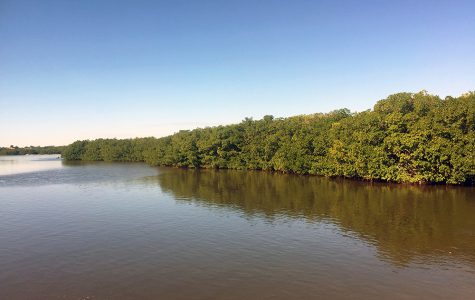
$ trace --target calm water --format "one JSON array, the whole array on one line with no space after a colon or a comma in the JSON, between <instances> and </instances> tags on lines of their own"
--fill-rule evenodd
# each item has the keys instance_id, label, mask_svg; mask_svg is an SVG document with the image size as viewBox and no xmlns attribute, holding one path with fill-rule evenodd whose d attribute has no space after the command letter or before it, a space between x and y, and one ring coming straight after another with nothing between
<instances>
[{"instance_id":1,"label":"calm water","mask_svg":"<svg viewBox=\"0 0 475 300\"><path fill-rule=\"evenodd\" d=\"M196 171L148 167L141 164L67 164L53 156L26 156L22 157L0 157L0 299L371 299L475 299L475 188L398 186L254 172L226 171Z\"/></svg>"}]
</instances>

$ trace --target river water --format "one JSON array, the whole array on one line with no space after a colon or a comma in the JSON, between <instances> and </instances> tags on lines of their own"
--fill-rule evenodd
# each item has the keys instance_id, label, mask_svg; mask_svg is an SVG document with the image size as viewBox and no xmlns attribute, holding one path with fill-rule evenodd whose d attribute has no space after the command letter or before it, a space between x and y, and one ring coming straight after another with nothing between
<instances>
[{"instance_id":1,"label":"river water","mask_svg":"<svg viewBox=\"0 0 475 300\"><path fill-rule=\"evenodd\" d=\"M367 183L345 180L244 171L187 170L149 167L143 164L107 163L65 163L56 156L0 156L0 299L372 299L475 299L475 191L474 187L414 186Z\"/></svg>"}]
</instances>

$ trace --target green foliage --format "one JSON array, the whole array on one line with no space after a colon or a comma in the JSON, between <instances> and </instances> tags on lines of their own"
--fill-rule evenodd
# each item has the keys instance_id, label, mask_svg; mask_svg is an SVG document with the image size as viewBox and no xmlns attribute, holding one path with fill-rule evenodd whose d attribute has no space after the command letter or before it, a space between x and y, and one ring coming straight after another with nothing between
<instances>
[{"instance_id":1,"label":"green foliage","mask_svg":"<svg viewBox=\"0 0 475 300\"><path fill-rule=\"evenodd\" d=\"M65 146L46 146L40 147L42 146L17 147L19 146L10 145L9 147L0 147L0 155L23 155L32 154L30 155L37 154L61 154L62 152L65 148Z\"/></svg>"},{"instance_id":2,"label":"green foliage","mask_svg":"<svg viewBox=\"0 0 475 300\"><path fill-rule=\"evenodd\" d=\"M471 92L456 98L448 97L444 100L423 91L419 93L398 93L378 102L372 111L352 113L346 108L325 114L302 115L283 119L266 116L260 120L246 119L239 124L181 131L171 136L160 138L142 138L121 140L113 139L100 139L92 141L78 141L68 146L62 156L69 160L85 160L124 161L129 162L144 161L151 165L159 165L192 168L244 169L265 170L289 173L334 176L394 182L423 183L475 184L475 93Z\"/></svg>"}]
</instances>

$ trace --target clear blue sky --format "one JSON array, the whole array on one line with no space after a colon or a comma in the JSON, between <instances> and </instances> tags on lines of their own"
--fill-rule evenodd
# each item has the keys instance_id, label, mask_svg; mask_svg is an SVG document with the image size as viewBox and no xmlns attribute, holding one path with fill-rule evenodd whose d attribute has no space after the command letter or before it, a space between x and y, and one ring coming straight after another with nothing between
<instances>
[{"instance_id":1,"label":"clear blue sky","mask_svg":"<svg viewBox=\"0 0 475 300\"><path fill-rule=\"evenodd\" d=\"M246 117L260 118L267 113L280 117L326 111L346 107L354 111L370 109L376 101L392 93L404 91L415 92L423 89L443 97L475 89L475 1L260 1L256 0L222 1L45 1L0 0L0 145L35 145L66 144L78 139L109 137L163 136L184 129L239 122Z\"/></svg>"}]
</instances>

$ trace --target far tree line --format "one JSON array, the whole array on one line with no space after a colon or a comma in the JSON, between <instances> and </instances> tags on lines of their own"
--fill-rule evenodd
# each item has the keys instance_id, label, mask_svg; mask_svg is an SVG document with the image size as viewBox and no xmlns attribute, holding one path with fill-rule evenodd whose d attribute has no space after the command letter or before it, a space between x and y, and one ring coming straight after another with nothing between
<instances>
[{"instance_id":1,"label":"far tree line","mask_svg":"<svg viewBox=\"0 0 475 300\"><path fill-rule=\"evenodd\" d=\"M25 155L30 154L28 155L39 154L61 154L64 149L67 146L34 146L20 147L12 145L8 146L10 147L0 147L0 155Z\"/></svg>"}]
</instances>

